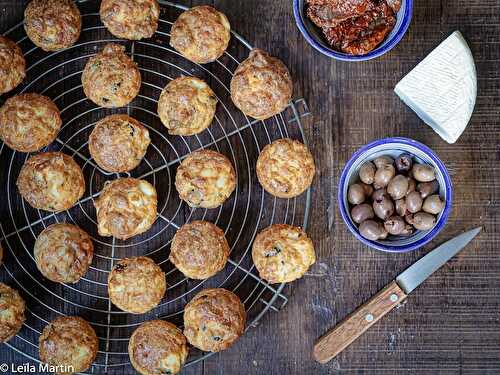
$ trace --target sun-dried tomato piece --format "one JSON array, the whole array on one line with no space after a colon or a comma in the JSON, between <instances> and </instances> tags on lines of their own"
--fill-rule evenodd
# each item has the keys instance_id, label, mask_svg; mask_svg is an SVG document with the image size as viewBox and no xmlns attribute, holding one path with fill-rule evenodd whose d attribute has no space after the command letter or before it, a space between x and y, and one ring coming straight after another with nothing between
<instances>
[{"instance_id":1,"label":"sun-dried tomato piece","mask_svg":"<svg viewBox=\"0 0 500 375\"><path fill-rule=\"evenodd\" d=\"M318 27L333 27L346 20L363 14L368 10L373 9L376 5L373 0L308 0L307 2L309 5L307 11L308 16ZM392 0L396 2L400 0Z\"/></svg>"},{"instance_id":2,"label":"sun-dried tomato piece","mask_svg":"<svg viewBox=\"0 0 500 375\"><path fill-rule=\"evenodd\" d=\"M387 3L383 2L372 10L366 12L360 16L344 21L337 26L323 29L326 39L334 48L346 53L354 55L362 55L371 51L379 45L394 27L396 20L394 13Z\"/></svg>"}]
</instances>

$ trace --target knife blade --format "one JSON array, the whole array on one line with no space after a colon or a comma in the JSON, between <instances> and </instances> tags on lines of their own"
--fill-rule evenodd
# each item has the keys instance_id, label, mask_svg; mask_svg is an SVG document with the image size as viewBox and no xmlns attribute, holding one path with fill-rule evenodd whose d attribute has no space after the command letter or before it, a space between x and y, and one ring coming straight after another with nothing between
<instances>
[{"instance_id":1,"label":"knife blade","mask_svg":"<svg viewBox=\"0 0 500 375\"><path fill-rule=\"evenodd\" d=\"M442 244L416 262L397 277L396 280L397 284L408 294L412 291L454 256L479 234L481 228L479 227L464 233Z\"/></svg>"},{"instance_id":2,"label":"knife blade","mask_svg":"<svg viewBox=\"0 0 500 375\"><path fill-rule=\"evenodd\" d=\"M419 260L402 273L393 281L329 332L318 340L313 349L313 356L319 363L326 363L335 357L359 337L368 329L384 316L406 299L407 295L411 292L475 238L483 228L475 228L456 237L444 243L433 250Z\"/></svg>"}]
</instances>

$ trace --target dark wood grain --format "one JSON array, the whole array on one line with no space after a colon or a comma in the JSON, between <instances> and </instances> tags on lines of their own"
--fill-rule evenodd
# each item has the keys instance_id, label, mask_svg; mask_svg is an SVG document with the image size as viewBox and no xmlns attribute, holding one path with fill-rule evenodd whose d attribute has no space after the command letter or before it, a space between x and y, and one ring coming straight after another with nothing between
<instances>
[{"instance_id":1,"label":"dark wood grain","mask_svg":"<svg viewBox=\"0 0 500 375\"><path fill-rule=\"evenodd\" d=\"M331 60L312 49L301 36L294 23L291 0L217 0L212 3L227 15L233 27L253 45L267 50L282 59L289 67L294 78L296 97L306 97L315 119L308 122L305 131L318 168L318 176L314 183L312 215L308 231L316 245L318 261L306 277L285 289L290 301L281 312L268 314L232 348L186 370L184 374L264 374L268 375L353 373L365 374L421 373L432 374L500 374L500 200L500 2L496 0L415 0L413 22L406 36L392 52L374 61L353 64ZM406 254L392 255L371 250L356 241L342 222L336 203L336 190L339 175L346 161L354 151L367 142L387 136L406 136L425 143L435 151L445 163L452 175L455 192L453 212L444 231L424 249ZM456 144L450 146L426 126L393 93L394 84L453 30L460 30L469 43L476 62L478 77L478 99L473 118L466 131ZM311 353L314 341L378 291L399 273L439 243L465 230L479 225L485 228L480 236L466 249L408 297L406 304L389 314L331 362L322 366L313 360ZM3 31L20 21L26 1L0 0L0 20ZM0 362L24 363L25 359L4 346L0 348ZM208 3L204 1L181 2L187 5Z\"/></svg>"}]
</instances>

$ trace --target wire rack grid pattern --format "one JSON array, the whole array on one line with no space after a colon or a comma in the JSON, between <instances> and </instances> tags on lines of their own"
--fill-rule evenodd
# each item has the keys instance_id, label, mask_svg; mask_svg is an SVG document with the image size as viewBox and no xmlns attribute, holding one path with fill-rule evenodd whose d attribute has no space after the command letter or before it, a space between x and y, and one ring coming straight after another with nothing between
<instances>
[{"instance_id":1,"label":"wire rack grid pattern","mask_svg":"<svg viewBox=\"0 0 500 375\"><path fill-rule=\"evenodd\" d=\"M108 33L100 22L97 1L78 1L84 22L79 42L67 50L48 54L35 47L26 36L21 22L3 34L16 41L24 52L27 62L27 79L13 93L36 92L49 96L60 108L63 126L55 142L44 150L62 151L72 156L81 165L86 181L86 195L72 208L63 212L49 213L31 208L18 195L15 184L20 168L30 155L11 151L2 142L0 149L1 202L0 235L6 254L1 273L2 280L20 291L27 303L27 319L21 332L5 345L34 362L38 362L38 337L46 324L60 315L80 315L92 324L99 338L99 350L97 358L89 373L132 373L127 352L128 339L135 328L143 322L154 318L167 319L182 327L182 315L185 304L201 289L209 287L223 287L234 291L246 305L248 328L255 327L268 310L278 311L289 301L283 292L284 284L272 286L260 279L251 260L251 246L256 233L274 223L285 223L307 227L310 203L310 191L297 198L289 200L276 199L265 193L256 180L255 163L262 148L276 139L289 137L305 142L301 120L310 114L304 99L293 100L284 112L266 121L250 120L233 106L228 86L234 70L253 47L233 30L230 46L224 55L212 64L200 65L189 62L169 46L169 31L173 21L186 7L160 0L162 7L159 29L153 38L140 41L117 40ZM106 181L127 176L149 180L158 190L158 220L148 232L125 241L97 236L94 202ZM128 54L138 63L143 82L139 96L127 107L112 110L94 106L84 95L80 79L85 62L109 42L116 42L126 46ZM36 268L32 249L37 236L45 228L53 223L66 221L77 224L91 235L95 246L94 260L88 272L79 283L57 285L45 279ZM223 206L214 210L192 209L180 200L173 185L176 167L190 152L209 147L228 156L235 168L238 182L236 190ZM218 97L217 111L213 125L201 134L191 137L168 136L156 113L157 100L164 86L173 79L182 75L195 75L207 81ZM97 120L111 113L127 113L141 121L149 130L152 142L141 165L129 173L116 174L103 171L93 161L88 152L88 136ZM168 260L170 240L180 225L193 220L208 220L223 228L231 248L230 260L225 270L205 281L187 280ZM135 315L121 311L112 305L107 294L107 277L116 262L125 257L143 254L152 258L166 271L168 287L166 294L159 306L147 314ZM211 354L191 349L187 366L204 359Z\"/></svg>"}]
</instances>

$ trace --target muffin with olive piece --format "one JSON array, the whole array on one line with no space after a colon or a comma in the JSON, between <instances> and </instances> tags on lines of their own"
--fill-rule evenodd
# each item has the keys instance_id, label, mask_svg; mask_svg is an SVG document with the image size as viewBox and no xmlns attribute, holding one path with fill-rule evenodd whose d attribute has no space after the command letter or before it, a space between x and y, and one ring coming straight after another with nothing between
<instances>
[{"instance_id":1,"label":"muffin with olive piece","mask_svg":"<svg viewBox=\"0 0 500 375\"><path fill-rule=\"evenodd\" d=\"M217 99L211 88L201 79L194 77L179 77L168 83L161 94L158 103L158 114L163 124L167 129L169 134L174 135L190 136L200 133L204 130L209 127L213 120L216 110Z\"/></svg>"},{"instance_id":2,"label":"muffin with olive piece","mask_svg":"<svg viewBox=\"0 0 500 375\"><path fill-rule=\"evenodd\" d=\"M160 8L157 0L102 0L100 8L100 19L110 33L119 38L134 40L138 40L152 37L157 30L160 13Z\"/></svg>"},{"instance_id":3,"label":"muffin with olive piece","mask_svg":"<svg viewBox=\"0 0 500 375\"><path fill-rule=\"evenodd\" d=\"M187 358L188 354L187 340L180 329L173 324L162 320L153 320L141 324L133 333L128 344L128 351L130 360L132 365L136 371L143 375L169 374L174 375L180 372Z\"/></svg>"},{"instance_id":4,"label":"muffin with olive piece","mask_svg":"<svg viewBox=\"0 0 500 375\"><path fill-rule=\"evenodd\" d=\"M109 297L112 303L122 310L136 314L140 314L148 312L158 305L166 292L166 281L165 274L157 264L150 258L141 256L128 258L123 259L115 265L108 278L108 289Z\"/></svg>"},{"instance_id":5,"label":"muffin with olive piece","mask_svg":"<svg viewBox=\"0 0 500 375\"><path fill-rule=\"evenodd\" d=\"M13 338L20 330L25 320L25 302L18 292L18 291L0 282L0 342L4 343Z\"/></svg>"},{"instance_id":6,"label":"muffin with olive piece","mask_svg":"<svg viewBox=\"0 0 500 375\"><path fill-rule=\"evenodd\" d=\"M0 95L8 92L12 90L22 82L26 76L26 64L24 56L20 48L13 41L6 37L0 35Z\"/></svg>"},{"instance_id":7,"label":"muffin with olive piece","mask_svg":"<svg viewBox=\"0 0 500 375\"><path fill-rule=\"evenodd\" d=\"M300 228L285 224L275 224L263 230L256 237L252 249L252 259L259 273L260 277L272 284L277 283L290 282L295 280L301 278L316 261L314 246L311 240L304 231Z\"/></svg>"},{"instance_id":8,"label":"muffin with olive piece","mask_svg":"<svg viewBox=\"0 0 500 375\"><path fill-rule=\"evenodd\" d=\"M71 156L58 152L47 152L34 155L29 158L22 167L16 182L18 190L23 198L34 208L55 212L69 209L75 205L78 200L82 197L85 191L85 180L81 169Z\"/></svg>"},{"instance_id":9,"label":"muffin with olive piece","mask_svg":"<svg viewBox=\"0 0 500 375\"><path fill-rule=\"evenodd\" d=\"M93 244L88 234L77 226L67 223L58 223L50 226L43 230L37 238L34 247L34 254L36 265L40 272L49 280L60 283L76 283L85 275L92 261L93 255Z\"/></svg>"},{"instance_id":10,"label":"muffin with olive piece","mask_svg":"<svg viewBox=\"0 0 500 375\"><path fill-rule=\"evenodd\" d=\"M55 319L44 328L39 338L39 352L41 361L50 365L68 369L67 373L63 370L58 373L68 374L85 371L90 368L96 357L98 350L98 338L94 330L89 323L82 318L77 316L62 316Z\"/></svg>"},{"instance_id":11,"label":"muffin with olive piece","mask_svg":"<svg viewBox=\"0 0 500 375\"><path fill-rule=\"evenodd\" d=\"M223 231L214 224L206 221L196 221L183 225L175 234L172 241L169 259L174 265L178 269L188 278L201 280L206 279L214 275L225 267L229 256L230 249Z\"/></svg>"},{"instance_id":12,"label":"muffin with olive piece","mask_svg":"<svg viewBox=\"0 0 500 375\"><path fill-rule=\"evenodd\" d=\"M8 99L0 109L0 137L8 147L14 150L22 152L33 152L37 151L53 142L57 135L61 127L62 123L59 110L53 101L48 97L34 93L18 94Z\"/></svg>"},{"instance_id":13,"label":"muffin with olive piece","mask_svg":"<svg viewBox=\"0 0 500 375\"><path fill-rule=\"evenodd\" d=\"M292 97L293 87L292 79L288 69L282 61L277 58L271 56L265 51L258 49L253 49L250 53L248 58L239 65L234 74L230 85L231 97L235 105L246 115L259 120L264 120L273 116L281 112L286 108Z\"/></svg>"},{"instance_id":14,"label":"muffin with olive piece","mask_svg":"<svg viewBox=\"0 0 500 375\"><path fill-rule=\"evenodd\" d=\"M149 132L145 126L135 119L125 114L114 114L106 117L97 122L89 137L89 150L92 157L99 167L108 172L127 172L137 167L145 156L147 149L151 142Z\"/></svg>"},{"instance_id":15,"label":"muffin with olive piece","mask_svg":"<svg viewBox=\"0 0 500 375\"><path fill-rule=\"evenodd\" d=\"M184 334L191 345L203 351L216 352L229 348L244 332L246 321L246 313L245 308L240 299L233 292L220 288L214 289L205 289L200 292L185 306L184 315Z\"/></svg>"},{"instance_id":16,"label":"muffin with olive piece","mask_svg":"<svg viewBox=\"0 0 500 375\"><path fill-rule=\"evenodd\" d=\"M82 21L80 11L73 0L32 0L25 9L24 16L24 26L26 33L31 41L37 46L46 51L59 51L70 47L77 41L80 35L82 26Z\"/></svg>"},{"instance_id":17,"label":"muffin with olive piece","mask_svg":"<svg viewBox=\"0 0 500 375\"><path fill-rule=\"evenodd\" d=\"M177 19L172 26L171 31L170 45L186 58L193 62L201 64L212 62L221 56L227 48L230 40L230 24L226 16L212 7L205 5L191 8L183 12Z\"/></svg>"},{"instance_id":18,"label":"muffin with olive piece","mask_svg":"<svg viewBox=\"0 0 500 375\"><path fill-rule=\"evenodd\" d=\"M292 198L301 194L311 186L315 173L315 165L314 160L310 152L305 145L295 140L289 139L279 139L264 148L258 157L256 169L258 179L263 188L269 193L280 198Z\"/></svg>"},{"instance_id":19,"label":"muffin with olive piece","mask_svg":"<svg viewBox=\"0 0 500 375\"><path fill-rule=\"evenodd\" d=\"M373 241L385 239L390 235L395 236L409 236L417 230L429 230L436 224L436 216L444 210L444 203L438 194L439 187L433 166L414 162L413 156L404 152L395 159L385 154L363 164L359 170L359 181L350 185L347 194L347 199L351 206L351 219L359 226L359 230L362 236Z\"/></svg>"},{"instance_id":20,"label":"muffin with olive piece","mask_svg":"<svg viewBox=\"0 0 500 375\"><path fill-rule=\"evenodd\" d=\"M150 229L156 220L157 212L157 192L153 185L146 181L133 178L120 178L106 184L99 197L94 203L97 213L97 222L99 235L106 237L112 236L118 239L124 240L145 232Z\"/></svg>"},{"instance_id":21,"label":"muffin with olive piece","mask_svg":"<svg viewBox=\"0 0 500 375\"><path fill-rule=\"evenodd\" d=\"M215 208L221 205L226 201L236 188L236 175L233 166L227 157L217 152L210 150L199 150L188 155L181 163L176 172L175 185L181 199L185 201L190 207Z\"/></svg>"},{"instance_id":22,"label":"muffin with olive piece","mask_svg":"<svg viewBox=\"0 0 500 375\"><path fill-rule=\"evenodd\" d=\"M138 94L141 86L141 75L136 63L125 54L125 47L115 43L110 43L105 46L103 50L89 59L85 66L82 76L82 85L86 97L99 106L109 108L123 107L130 103Z\"/></svg>"}]
</instances>

